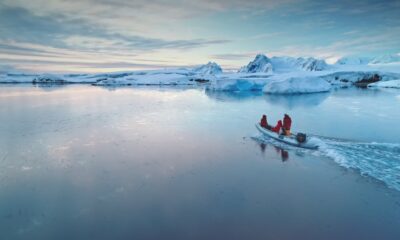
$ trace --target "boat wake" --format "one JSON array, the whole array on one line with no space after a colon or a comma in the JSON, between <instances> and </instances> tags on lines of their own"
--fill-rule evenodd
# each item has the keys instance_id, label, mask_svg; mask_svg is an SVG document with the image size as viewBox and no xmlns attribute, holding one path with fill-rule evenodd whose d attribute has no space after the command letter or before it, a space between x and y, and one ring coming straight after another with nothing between
<instances>
[{"instance_id":1,"label":"boat wake","mask_svg":"<svg viewBox=\"0 0 400 240\"><path fill-rule=\"evenodd\" d=\"M359 142L348 140L318 136L310 136L309 142L311 141L318 146L318 150L302 150L318 156L322 155L332 159L341 166L349 169L353 169L357 171L362 175L366 175L383 182L389 187L400 191L400 144L394 143ZM298 148L285 146L285 144L261 136L254 138L258 141L268 142L274 145L278 144L278 146L288 150L293 149L299 150Z\"/></svg>"},{"instance_id":2,"label":"boat wake","mask_svg":"<svg viewBox=\"0 0 400 240\"><path fill-rule=\"evenodd\" d=\"M363 175L367 175L383 182L390 187L400 191L400 144L390 143L360 142L356 142L348 140L343 140L317 136L319 137L312 137L311 141L315 141L318 144L319 148L318 152L332 159L340 165L346 168L349 168L357 170Z\"/></svg>"}]
</instances>

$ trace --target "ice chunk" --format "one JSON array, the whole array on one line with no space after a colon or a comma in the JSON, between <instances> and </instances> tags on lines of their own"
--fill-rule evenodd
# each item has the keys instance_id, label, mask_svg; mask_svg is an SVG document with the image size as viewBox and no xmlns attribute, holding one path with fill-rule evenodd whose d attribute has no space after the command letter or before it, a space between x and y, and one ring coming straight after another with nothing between
<instances>
[{"instance_id":1,"label":"ice chunk","mask_svg":"<svg viewBox=\"0 0 400 240\"><path fill-rule=\"evenodd\" d=\"M207 90L222 91L261 91L267 80L266 78L254 78L244 79L246 78L231 79L227 78L229 79L215 79L215 80L211 82L211 84L206 87Z\"/></svg>"},{"instance_id":2,"label":"ice chunk","mask_svg":"<svg viewBox=\"0 0 400 240\"><path fill-rule=\"evenodd\" d=\"M319 77L290 77L286 79L275 79L267 82L263 89L263 93L278 94L288 94L305 93L326 92L331 90L331 84Z\"/></svg>"}]
</instances>

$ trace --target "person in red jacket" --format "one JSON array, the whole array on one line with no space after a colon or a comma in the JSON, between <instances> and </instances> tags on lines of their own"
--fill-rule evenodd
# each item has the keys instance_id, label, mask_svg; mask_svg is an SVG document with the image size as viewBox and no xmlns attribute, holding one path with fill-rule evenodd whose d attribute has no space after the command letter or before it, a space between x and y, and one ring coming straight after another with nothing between
<instances>
[{"instance_id":1,"label":"person in red jacket","mask_svg":"<svg viewBox=\"0 0 400 240\"><path fill-rule=\"evenodd\" d=\"M283 126L283 131L284 135L289 136L291 133L290 132L292 121L289 115L285 114L284 113Z\"/></svg>"},{"instance_id":2,"label":"person in red jacket","mask_svg":"<svg viewBox=\"0 0 400 240\"><path fill-rule=\"evenodd\" d=\"M275 132L279 134L280 134L280 131L282 127L282 122L280 119L277 123L277 125L275 127L271 128L271 131Z\"/></svg>"},{"instance_id":3,"label":"person in red jacket","mask_svg":"<svg viewBox=\"0 0 400 240\"><path fill-rule=\"evenodd\" d=\"M268 129L271 127L268 125L268 124L266 115L263 115L260 122L261 127Z\"/></svg>"}]
</instances>

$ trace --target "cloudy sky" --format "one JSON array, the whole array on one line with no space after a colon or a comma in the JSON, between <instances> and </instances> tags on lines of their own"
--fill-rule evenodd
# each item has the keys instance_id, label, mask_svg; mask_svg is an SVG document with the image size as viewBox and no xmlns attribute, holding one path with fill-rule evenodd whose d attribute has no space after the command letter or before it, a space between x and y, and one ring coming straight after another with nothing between
<instances>
[{"instance_id":1,"label":"cloudy sky","mask_svg":"<svg viewBox=\"0 0 400 240\"><path fill-rule=\"evenodd\" d=\"M264 53L268 55L311 56L333 61L339 57L347 55L369 56L400 53L400 0L385 1L365 0L354 1L342 0L333 1L297 0L216 0L92 0L0 0L0 71L69 72L96 72L161 68L181 66L190 66L215 61L227 69L237 68L245 64L258 53Z\"/></svg>"}]
</instances>

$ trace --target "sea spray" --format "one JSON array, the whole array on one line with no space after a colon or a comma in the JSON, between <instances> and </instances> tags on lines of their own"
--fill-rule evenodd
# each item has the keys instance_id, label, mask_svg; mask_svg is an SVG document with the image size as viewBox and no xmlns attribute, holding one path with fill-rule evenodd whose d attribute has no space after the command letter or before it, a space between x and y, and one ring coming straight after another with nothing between
<instances>
[{"instance_id":1,"label":"sea spray","mask_svg":"<svg viewBox=\"0 0 400 240\"><path fill-rule=\"evenodd\" d=\"M361 175L366 175L383 182L389 187L400 191L400 144L394 143L363 142L318 136L311 136L308 140L319 146L317 151L302 149L285 144L263 136L254 136L253 139L260 142L269 143L278 147L288 150L304 151L314 155L323 155L333 160L341 166L345 168L358 170Z\"/></svg>"},{"instance_id":2,"label":"sea spray","mask_svg":"<svg viewBox=\"0 0 400 240\"><path fill-rule=\"evenodd\" d=\"M313 141L318 141L319 151L326 156L332 159L340 165L346 168L350 168L358 170L363 175L367 175L383 182L389 187L400 191L400 144L393 143L361 142L357 142L346 140L335 139L320 137L313 137Z\"/></svg>"}]
</instances>

